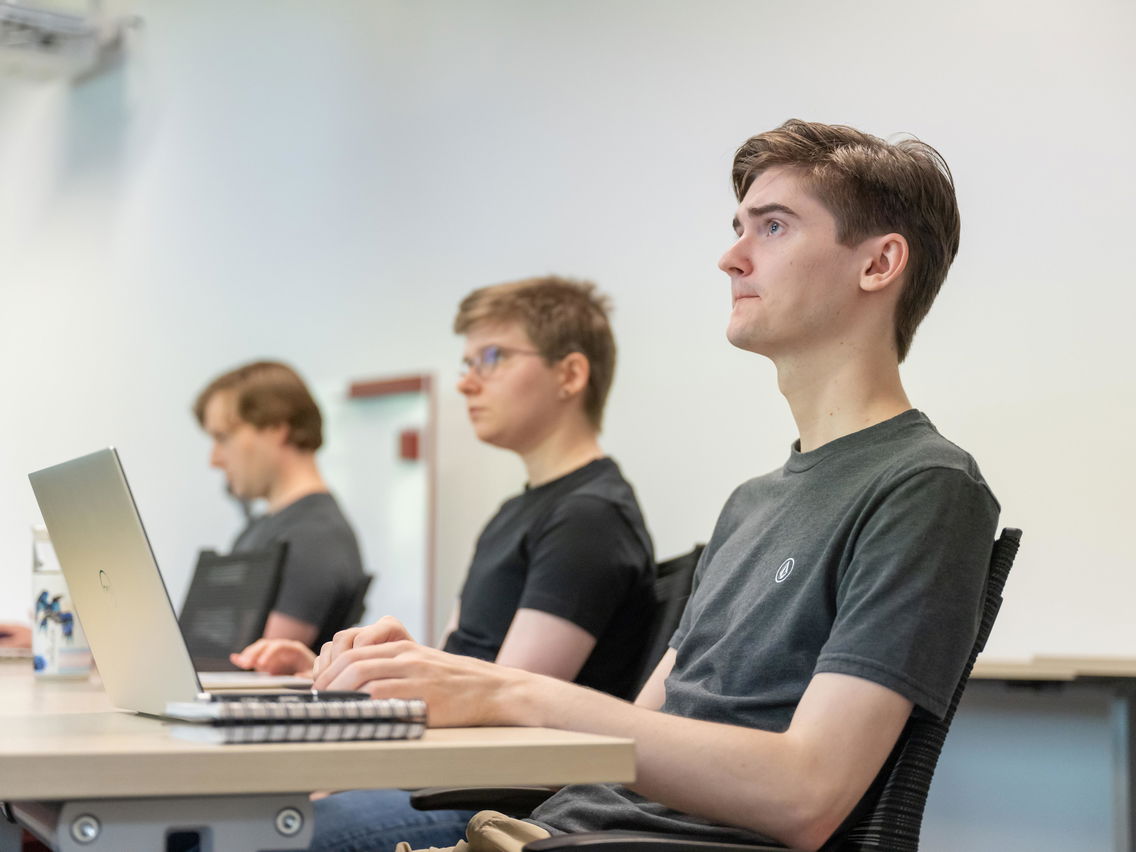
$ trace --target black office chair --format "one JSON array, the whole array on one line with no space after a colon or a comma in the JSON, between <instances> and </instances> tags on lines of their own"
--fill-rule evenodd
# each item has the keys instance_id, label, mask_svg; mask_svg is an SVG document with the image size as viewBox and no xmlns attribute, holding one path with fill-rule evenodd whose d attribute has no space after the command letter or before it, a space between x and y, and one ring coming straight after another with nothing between
<instances>
[{"instance_id":1,"label":"black office chair","mask_svg":"<svg viewBox=\"0 0 1136 852\"><path fill-rule=\"evenodd\" d=\"M354 626L359 623L365 611L366 595L375 576L370 574L362 574L358 580L355 588L349 597L344 598L339 604L329 615L312 645L312 650L318 654L324 643L330 641L338 631Z\"/></svg>"},{"instance_id":2,"label":"black office chair","mask_svg":"<svg viewBox=\"0 0 1136 852\"><path fill-rule=\"evenodd\" d=\"M374 579L374 575L366 574L359 581L344 621L343 628L354 626L360 623L364 615L367 593Z\"/></svg>"},{"instance_id":3,"label":"black office chair","mask_svg":"<svg viewBox=\"0 0 1136 852\"><path fill-rule=\"evenodd\" d=\"M642 688L667 650L668 643L678 625L692 590L693 575L705 546L697 543L690 552L658 564L654 588L655 608L648 629L649 638L644 648L636 694Z\"/></svg>"},{"instance_id":4,"label":"black office chair","mask_svg":"<svg viewBox=\"0 0 1136 852\"><path fill-rule=\"evenodd\" d=\"M994 545L987 579L981 620L975 643L944 718L939 720L918 711L912 714L891 757L857 810L862 813L850 829L829 840L822 848L825 852L917 852L924 808L935 768L949 728L977 657L985 645L1001 605L1003 588L1019 547L1021 530L1006 528ZM611 832L561 835L527 844L525 852L550 852L554 850L599 850L611 852L695 852L699 850L734 850L738 852L782 852L786 847L693 841L686 837Z\"/></svg>"},{"instance_id":5,"label":"black office chair","mask_svg":"<svg viewBox=\"0 0 1136 852\"><path fill-rule=\"evenodd\" d=\"M975 643L943 720L934 719L917 710L912 714L891 756L870 789L846 823L852 827L835 835L821 849L827 852L917 852L923 814L936 764L977 656L985 646L1002 602L1002 592L1023 535L1019 529L1005 528L994 545L987 577L982 615ZM525 852L552 852L558 850L613 852L724 852L784 852L784 846L700 841L683 836L622 832L600 832L558 835L526 844ZM472 806L499 809L486 798L486 803ZM449 803L444 807L461 807ZM528 800L525 805L537 806ZM525 816L529 811L515 813Z\"/></svg>"},{"instance_id":6,"label":"black office chair","mask_svg":"<svg viewBox=\"0 0 1136 852\"><path fill-rule=\"evenodd\" d=\"M260 550L221 555L211 550L201 551L179 618L179 624L192 659L198 670L211 671L235 669L228 659L230 653L238 652L261 636L267 619L278 593L287 545L282 543Z\"/></svg>"}]
</instances>

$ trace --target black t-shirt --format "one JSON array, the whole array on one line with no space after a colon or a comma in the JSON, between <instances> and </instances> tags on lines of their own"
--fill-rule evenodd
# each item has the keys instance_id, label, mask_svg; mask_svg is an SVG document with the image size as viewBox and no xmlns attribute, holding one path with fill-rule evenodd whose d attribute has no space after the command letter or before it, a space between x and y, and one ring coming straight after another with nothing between
<instances>
[{"instance_id":1,"label":"black t-shirt","mask_svg":"<svg viewBox=\"0 0 1136 852\"><path fill-rule=\"evenodd\" d=\"M328 493L314 493L301 498L275 513L254 518L237 538L233 546L233 552L256 550L284 541L287 546L280 587L273 610L317 626L319 631L312 647L316 651L339 630L349 626L339 622L357 588L363 573L362 562L355 534L332 495Z\"/></svg>"},{"instance_id":2,"label":"black t-shirt","mask_svg":"<svg viewBox=\"0 0 1136 852\"><path fill-rule=\"evenodd\" d=\"M626 698L632 698L653 603L654 564L653 547L633 491L612 459L603 457L556 480L527 490L504 503L480 535L461 597L459 624L446 641L446 651L494 661L517 610L528 607L569 620L596 637L596 645L574 682Z\"/></svg>"}]
</instances>

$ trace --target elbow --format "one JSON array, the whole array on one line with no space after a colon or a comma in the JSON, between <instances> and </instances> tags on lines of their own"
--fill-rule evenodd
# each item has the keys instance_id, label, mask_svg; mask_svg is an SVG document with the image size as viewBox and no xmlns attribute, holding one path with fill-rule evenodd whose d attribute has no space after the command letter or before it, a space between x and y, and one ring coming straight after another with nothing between
<instances>
[{"instance_id":1,"label":"elbow","mask_svg":"<svg viewBox=\"0 0 1136 852\"><path fill-rule=\"evenodd\" d=\"M783 834L781 840L792 849L804 852L817 852L831 836L837 825L827 829L816 823L804 825Z\"/></svg>"},{"instance_id":2,"label":"elbow","mask_svg":"<svg viewBox=\"0 0 1136 852\"><path fill-rule=\"evenodd\" d=\"M806 796L797 802L797 807L785 809L785 820L777 834L777 839L791 848L805 852L814 852L822 847L840 826L847 815L847 809L839 802L829 796Z\"/></svg>"}]
</instances>

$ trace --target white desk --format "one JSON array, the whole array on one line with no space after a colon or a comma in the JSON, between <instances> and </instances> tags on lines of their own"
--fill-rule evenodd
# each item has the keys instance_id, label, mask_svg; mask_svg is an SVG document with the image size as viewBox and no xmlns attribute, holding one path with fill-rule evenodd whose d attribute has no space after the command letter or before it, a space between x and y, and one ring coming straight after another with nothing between
<instances>
[{"instance_id":1,"label":"white desk","mask_svg":"<svg viewBox=\"0 0 1136 852\"><path fill-rule=\"evenodd\" d=\"M252 745L203 745L170 738L162 721L114 710L96 683L36 682L26 664L4 663L0 665L0 800L21 803L20 815L36 833L45 833L53 811L62 822L52 841L61 847L86 850L121 849L104 841L70 846L66 832L74 814L107 810L108 800L117 800L115 821L130 819L129 813L175 812L184 824L196 824L186 812L197 809L196 825L209 820L210 809L231 811L235 802L248 804L248 813L259 813L259 829L268 829L275 849L304 848L311 830L307 793L318 790L446 785L559 784L603 781L627 782L634 779L634 754L631 740L545 729L525 728L431 729L422 740L352 743L308 743ZM284 807L295 808L306 823L292 846L271 835L273 818ZM25 802L55 802L47 811ZM104 825L101 838L112 826Z\"/></svg>"}]
</instances>

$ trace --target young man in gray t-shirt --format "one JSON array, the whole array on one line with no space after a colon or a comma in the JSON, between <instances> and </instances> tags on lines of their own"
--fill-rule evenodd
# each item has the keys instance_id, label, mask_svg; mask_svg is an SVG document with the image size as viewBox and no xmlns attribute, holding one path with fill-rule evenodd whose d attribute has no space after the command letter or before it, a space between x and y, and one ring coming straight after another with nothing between
<instances>
[{"instance_id":1,"label":"young man in gray t-shirt","mask_svg":"<svg viewBox=\"0 0 1136 852\"><path fill-rule=\"evenodd\" d=\"M323 443L323 419L317 403L296 370L280 362L263 361L242 365L215 378L197 397L192 412L211 441L210 464L224 472L228 492L241 501L265 500L267 513L251 520L233 544L233 552L258 550L281 543L286 545L280 588L265 625L262 638L231 658L241 668L260 668L281 673L291 672L290 656L303 660L337 631L351 625L342 622L364 574L357 538L322 476L315 456ZM260 650L268 641L286 646L269 667L259 665Z\"/></svg>"},{"instance_id":2,"label":"young man in gray t-shirt","mask_svg":"<svg viewBox=\"0 0 1136 852\"><path fill-rule=\"evenodd\" d=\"M958 249L959 219L950 173L936 151L914 140L892 144L849 128L793 121L747 141L734 157L733 182L739 204L733 226L738 238L718 264L730 277L733 302L726 335L733 345L772 359L800 434L783 468L743 484L725 506L696 574L696 586L670 647L633 705L567 683L415 646L395 621L327 647L317 663L316 687L427 699L432 725L542 725L635 738L638 780L632 786L596 785L566 787L524 822L483 811L468 826L479 848L510 850L550 832L621 829L680 832L691 837L776 841L815 850L836 833L872 784L913 712L942 715L973 643L998 506L971 457L940 436L904 393L898 368ZM457 842L457 833L426 842Z\"/></svg>"}]
</instances>

